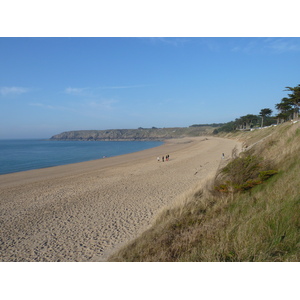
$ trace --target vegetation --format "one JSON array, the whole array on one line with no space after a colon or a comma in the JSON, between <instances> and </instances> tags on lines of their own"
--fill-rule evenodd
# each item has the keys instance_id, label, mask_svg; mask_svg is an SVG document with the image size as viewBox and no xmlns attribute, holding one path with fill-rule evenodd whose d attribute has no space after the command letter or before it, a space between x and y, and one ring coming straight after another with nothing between
<instances>
[{"instance_id":1,"label":"vegetation","mask_svg":"<svg viewBox=\"0 0 300 300\"><path fill-rule=\"evenodd\" d=\"M213 134L217 134L221 132L232 132L238 130L249 130L255 128L276 124L276 118L271 116L272 110L267 108L261 110L261 112L257 115L249 114L236 119L233 121L226 123L222 126L219 128L214 130Z\"/></svg>"},{"instance_id":2,"label":"vegetation","mask_svg":"<svg viewBox=\"0 0 300 300\"><path fill-rule=\"evenodd\" d=\"M292 92L286 97L282 98L280 103L275 104L275 108L278 110L278 114L272 117L271 115L273 111L268 108L261 109L260 114L256 115L249 114L236 119L237 120L226 123L219 128L214 130L213 134L217 134L221 132L231 132L237 130L248 130L259 127L268 126L275 124L279 124L289 120L296 120L298 119L300 103L300 84L295 87L286 87L285 91Z\"/></svg>"},{"instance_id":3,"label":"vegetation","mask_svg":"<svg viewBox=\"0 0 300 300\"><path fill-rule=\"evenodd\" d=\"M216 177L215 182L215 190L219 192L226 193L232 193L249 190L254 187L262 183L267 180L272 176L278 173L277 170L269 169L272 167L272 163L263 159L264 158L253 155L249 155L248 153L242 153L241 156L228 163L226 167L222 168Z\"/></svg>"},{"instance_id":4,"label":"vegetation","mask_svg":"<svg viewBox=\"0 0 300 300\"><path fill-rule=\"evenodd\" d=\"M208 135L212 134L213 128L212 126L204 126L206 125L198 127L189 127L183 128L179 127L173 128L158 128L154 127L150 128L126 129L102 130L85 130L64 132L60 134L55 135L50 139L55 140L77 140L90 141L113 140L161 140L171 138L180 138L186 136L199 136Z\"/></svg>"},{"instance_id":5,"label":"vegetation","mask_svg":"<svg viewBox=\"0 0 300 300\"><path fill-rule=\"evenodd\" d=\"M288 97L286 97L282 98L281 102L275 105L276 109L279 110L279 114L276 116L279 121L283 122L292 119L298 119L299 110L300 102L300 85L295 86L297 87L286 87L285 91L289 91L293 93L288 94Z\"/></svg>"},{"instance_id":6,"label":"vegetation","mask_svg":"<svg viewBox=\"0 0 300 300\"><path fill-rule=\"evenodd\" d=\"M241 156L235 158L212 179L179 197L178 202L174 207L166 209L158 218L153 226L139 237L110 258L111 261L244 261L274 262L279 261L300 261L300 197L299 193L300 179L299 173L300 163L299 153L300 149L300 122L294 124L290 122L261 130L251 131L240 131L227 134L227 137L242 140L246 149ZM230 181L229 187L227 192L218 191L215 187ZM236 183L240 187L231 189ZM248 188L241 188L246 182Z\"/></svg>"},{"instance_id":7,"label":"vegetation","mask_svg":"<svg viewBox=\"0 0 300 300\"><path fill-rule=\"evenodd\" d=\"M264 124L264 118L269 117L271 116L272 112L272 110L268 108L264 108L266 109L262 109L260 112L260 114L259 114L262 120L261 125L262 128Z\"/></svg>"},{"instance_id":8,"label":"vegetation","mask_svg":"<svg viewBox=\"0 0 300 300\"><path fill-rule=\"evenodd\" d=\"M84 132L84 136L91 140L106 139L152 139L200 135L214 133L230 138L237 139L244 142L244 151L238 158L233 154L233 159L210 180L179 196L177 204L164 210L149 230L110 257L110 261L219 261L257 261L261 262L300 261L300 197L299 193L300 179L299 173L300 163L300 122L283 122L298 119L300 100L300 86L285 88L290 94L274 106L280 113L271 117L272 109L263 108L258 115L249 114L222 125L220 128L211 126L193 125L188 128L156 128L146 129L142 128L129 132L125 130L98 132ZM60 139L82 139L82 131L55 136ZM250 129L276 124L278 125L250 132Z\"/></svg>"},{"instance_id":9,"label":"vegetation","mask_svg":"<svg viewBox=\"0 0 300 300\"><path fill-rule=\"evenodd\" d=\"M226 124L224 123L214 123L210 124L196 124L189 126L192 127L220 127Z\"/></svg>"}]
</instances>

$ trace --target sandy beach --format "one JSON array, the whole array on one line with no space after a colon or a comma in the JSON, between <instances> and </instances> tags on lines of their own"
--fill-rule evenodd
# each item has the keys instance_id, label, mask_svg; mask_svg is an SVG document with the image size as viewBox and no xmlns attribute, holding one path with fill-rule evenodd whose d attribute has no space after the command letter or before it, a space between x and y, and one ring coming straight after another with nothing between
<instances>
[{"instance_id":1,"label":"sandy beach","mask_svg":"<svg viewBox=\"0 0 300 300\"><path fill-rule=\"evenodd\" d=\"M168 140L164 145L154 148L135 153L87 162L10 174L0 176L0 261L72 261L106 261L109 255L125 243L131 240L151 225L157 215L162 208L173 203L179 195L196 185L199 181L215 173L221 163L230 157L233 148L241 145L236 141L212 137L200 137ZM157 156L161 157L170 154L170 161L157 162ZM221 156L225 153L225 160Z\"/></svg>"}]
</instances>

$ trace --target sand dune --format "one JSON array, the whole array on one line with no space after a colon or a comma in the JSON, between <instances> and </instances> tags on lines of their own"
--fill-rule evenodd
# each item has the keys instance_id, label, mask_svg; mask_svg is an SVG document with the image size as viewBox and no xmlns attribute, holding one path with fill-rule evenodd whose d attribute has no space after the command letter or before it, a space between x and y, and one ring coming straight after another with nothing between
<instances>
[{"instance_id":1,"label":"sand dune","mask_svg":"<svg viewBox=\"0 0 300 300\"><path fill-rule=\"evenodd\" d=\"M4 175L0 175L0 261L105 261L109 255L121 245L131 240L148 227L163 207L172 204L178 195L193 187L200 180L216 172L222 160L222 152L227 159L236 145L241 146L235 141L212 137L201 137L170 140L161 146L135 153L88 162ZM170 154L170 162L157 162L156 157Z\"/></svg>"}]
</instances>

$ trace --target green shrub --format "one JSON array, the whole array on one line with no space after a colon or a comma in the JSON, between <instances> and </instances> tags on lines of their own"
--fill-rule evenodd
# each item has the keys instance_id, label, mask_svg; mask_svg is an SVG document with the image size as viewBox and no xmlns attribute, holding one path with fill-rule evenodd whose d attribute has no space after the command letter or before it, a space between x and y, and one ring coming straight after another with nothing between
<instances>
[{"instance_id":1,"label":"green shrub","mask_svg":"<svg viewBox=\"0 0 300 300\"><path fill-rule=\"evenodd\" d=\"M263 158L253 155L248 155L239 157L233 160L226 166L220 171L216 179L215 190L219 192L225 193L242 191L246 191L262 183L268 179L279 172L277 170L269 169L272 164L268 161L263 160Z\"/></svg>"},{"instance_id":2,"label":"green shrub","mask_svg":"<svg viewBox=\"0 0 300 300\"><path fill-rule=\"evenodd\" d=\"M242 184L246 182L247 180L256 178L260 169L262 166L262 158L255 156L248 155L248 156L243 157L239 157L230 162L230 163L221 170L221 173L227 177L231 181L235 184Z\"/></svg>"},{"instance_id":3,"label":"green shrub","mask_svg":"<svg viewBox=\"0 0 300 300\"><path fill-rule=\"evenodd\" d=\"M263 181L265 181L271 177L276 174L278 174L278 171L276 170L268 170L266 171L260 171L259 174L259 178Z\"/></svg>"}]
</instances>

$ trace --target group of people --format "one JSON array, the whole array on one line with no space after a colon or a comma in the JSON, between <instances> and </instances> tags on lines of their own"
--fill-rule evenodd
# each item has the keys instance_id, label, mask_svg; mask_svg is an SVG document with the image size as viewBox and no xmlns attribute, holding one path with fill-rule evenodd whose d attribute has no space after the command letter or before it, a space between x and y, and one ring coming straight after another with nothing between
<instances>
[{"instance_id":1,"label":"group of people","mask_svg":"<svg viewBox=\"0 0 300 300\"><path fill-rule=\"evenodd\" d=\"M166 161L164 160L169 161L169 155L165 155L167 156L162 156L162 162ZM157 161L160 162L160 157L157 157Z\"/></svg>"}]
</instances>

